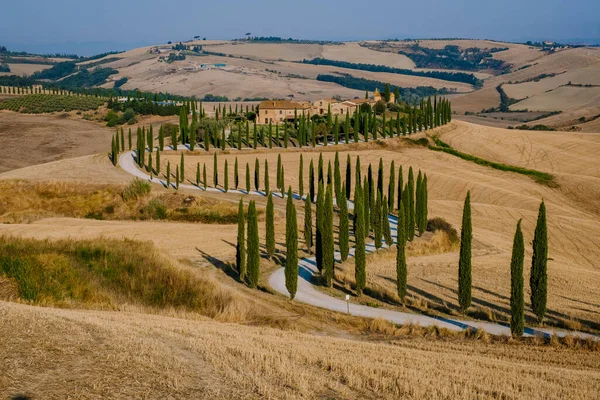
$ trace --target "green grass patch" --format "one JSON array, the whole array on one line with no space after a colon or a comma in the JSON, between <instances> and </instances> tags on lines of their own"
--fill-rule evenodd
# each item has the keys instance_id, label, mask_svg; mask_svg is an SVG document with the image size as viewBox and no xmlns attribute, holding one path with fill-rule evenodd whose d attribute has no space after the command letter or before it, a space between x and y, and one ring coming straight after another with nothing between
<instances>
[{"instance_id":1,"label":"green grass patch","mask_svg":"<svg viewBox=\"0 0 600 400\"><path fill-rule=\"evenodd\" d=\"M210 301L217 297L215 286L211 283L194 279L189 272L177 269L161 258L151 244L126 240L105 240L83 241L63 240L54 242L8 237L0 237L0 274L16 282L20 299L36 304L63 306L112 308L120 304L135 304L159 308L172 307L195 311L209 311L214 304Z\"/></svg>"},{"instance_id":2,"label":"green grass patch","mask_svg":"<svg viewBox=\"0 0 600 400\"><path fill-rule=\"evenodd\" d=\"M428 146L431 150L444 152L475 163L479 165L487 166L498 170L517 173L528 176L535 180L538 183L553 188L559 187L558 186L553 175L548 173L499 163L486 160L476 156L460 152L438 138L433 138L435 145Z\"/></svg>"}]
</instances>

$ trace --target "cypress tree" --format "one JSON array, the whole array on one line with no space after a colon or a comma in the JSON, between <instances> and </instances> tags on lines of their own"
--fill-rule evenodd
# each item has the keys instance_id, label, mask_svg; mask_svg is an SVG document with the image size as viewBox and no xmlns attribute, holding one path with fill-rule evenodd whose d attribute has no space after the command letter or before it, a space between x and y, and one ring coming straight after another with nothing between
<instances>
[{"instance_id":1,"label":"cypress tree","mask_svg":"<svg viewBox=\"0 0 600 400\"><path fill-rule=\"evenodd\" d=\"M387 199L384 195L383 201L382 216L382 226L384 239L387 246L393 246L393 237L392 237L388 214L389 214L388 203Z\"/></svg>"},{"instance_id":2,"label":"cypress tree","mask_svg":"<svg viewBox=\"0 0 600 400\"><path fill-rule=\"evenodd\" d=\"M166 181L167 189L170 189L171 185L171 180L170 182L171 177L171 173L170 162L168 162L167 166L166 177Z\"/></svg>"},{"instance_id":3,"label":"cypress tree","mask_svg":"<svg viewBox=\"0 0 600 400\"><path fill-rule=\"evenodd\" d=\"M355 221L354 225L355 247L355 278L357 295L361 295L366 285L366 271L365 266L366 262L365 231L365 223L363 198L364 197L360 183L357 180L354 195L355 199L354 210L354 217Z\"/></svg>"},{"instance_id":4,"label":"cypress tree","mask_svg":"<svg viewBox=\"0 0 600 400\"><path fill-rule=\"evenodd\" d=\"M342 186L341 179L341 174L340 167L339 154L336 150L334 161L334 182L335 194L336 198L340 196L341 184Z\"/></svg>"},{"instance_id":5,"label":"cypress tree","mask_svg":"<svg viewBox=\"0 0 600 400\"><path fill-rule=\"evenodd\" d=\"M306 197L304 207L304 238L308 252L312 254L313 239L312 220L312 203L308 197Z\"/></svg>"},{"instance_id":6,"label":"cypress tree","mask_svg":"<svg viewBox=\"0 0 600 400\"><path fill-rule=\"evenodd\" d=\"M521 229L521 220L519 220L514 238L511 262L511 296L510 300L511 310L511 324L510 322L511 333L513 337L522 337L524 332L524 279L523 275L524 257L524 241Z\"/></svg>"},{"instance_id":7,"label":"cypress tree","mask_svg":"<svg viewBox=\"0 0 600 400\"><path fill-rule=\"evenodd\" d=\"M349 252L349 226L348 205L346 195L345 185L344 183L340 191L340 196L337 200L337 204L339 208L339 233L338 237L341 260L343 262L347 260Z\"/></svg>"},{"instance_id":8,"label":"cypress tree","mask_svg":"<svg viewBox=\"0 0 600 400\"><path fill-rule=\"evenodd\" d=\"M383 169L383 162L381 157L379 161L378 172L377 191L383 195L384 191L383 190L384 186Z\"/></svg>"},{"instance_id":9,"label":"cypress tree","mask_svg":"<svg viewBox=\"0 0 600 400\"><path fill-rule=\"evenodd\" d=\"M258 158L257 159L256 157L255 162L254 181L255 189L258 193L259 190L260 182L260 168Z\"/></svg>"},{"instance_id":10,"label":"cypress tree","mask_svg":"<svg viewBox=\"0 0 600 400\"><path fill-rule=\"evenodd\" d=\"M246 163L246 192L249 193L250 191L251 186L250 181L250 174L249 165L250 164Z\"/></svg>"},{"instance_id":11,"label":"cypress tree","mask_svg":"<svg viewBox=\"0 0 600 400\"><path fill-rule=\"evenodd\" d=\"M234 185L236 190L238 190L239 184L239 174L238 169L239 171L238 163L238 159L236 156L234 166Z\"/></svg>"},{"instance_id":12,"label":"cypress tree","mask_svg":"<svg viewBox=\"0 0 600 400\"><path fill-rule=\"evenodd\" d=\"M406 233L408 241L412 241L414 237L415 225L415 187L413 171L412 166L409 169L408 181L407 186L408 191L406 195L408 199L408 214L407 218L408 222L408 229Z\"/></svg>"},{"instance_id":13,"label":"cypress tree","mask_svg":"<svg viewBox=\"0 0 600 400\"><path fill-rule=\"evenodd\" d=\"M547 301L547 265L548 255L547 232L546 208L543 200L540 205L536 227L533 242L533 253L530 280L531 296L530 298L532 310L537 317L539 323L542 323L546 311Z\"/></svg>"},{"instance_id":14,"label":"cypress tree","mask_svg":"<svg viewBox=\"0 0 600 400\"><path fill-rule=\"evenodd\" d=\"M282 164L281 171L281 192L282 198L284 197L285 193L284 189L283 189L285 185L285 174L283 165Z\"/></svg>"},{"instance_id":15,"label":"cypress tree","mask_svg":"<svg viewBox=\"0 0 600 400\"><path fill-rule=\"evenodd\" d=\"M265 193L267 196L270 192L269 172L268 164L268 160L266 158L265 160L265 166L264 179Z\"/></svg>"},{"instance_id":16,"label":"cypress tree","mask_svg":"<svg viewBox=\"0 0 600 400\"><path fill-rule=\"evenodd\" d=\"M203 164L203 183L204 189L206 192L208 183L207 179L207 175L206 166L207 165Z\"/></svg>"},{"instance_id":17,"label":"cypress tree","mask_svg":"<svg viewBox=\"0 0 600 400\"><path fill-rule=\"evenodd\" d=\"M422 180L422 175L420 169L419 171L416 184L416 191L415 214L415 222L419 236L422 234L421 226L422 214L421 216L422 204L422 194L421 190Z\"/></svg>"},{"instance_id":18,"label":"cypress tree","mask_svg":"<svg viewBox=\"0 0 600 400\"><path fill-rule=\"evenodd\" d=\"M153 169L152 168L152 153L150 153L148 159L147 167L147 171L152 173Z\"/></svg>"},{"instance_id":19,"label":"cypress tree","mask_svg":"<svg viewBox=\"0 0 600 400\"><path fill-rule=\"evenodd\" d=\"M121 151L125 151L125 144L124 131L122 127L121 126L120 131L121 147Z\"/></svg>"},{"instance_id":20,"label":"cypress tree","mask_svg":"<svg viewBox=\"0 0 600 400\"><path fill-rule=\"evenodd\" d=\"M303 174L303 158L302 154L300 154L299 171L299 195L301 200L304 194Z\"/></svg>"},{"instance_id":21,"label":"cypress tree","mask_svg":"<svg viewBox=\"0 0 600 400\"><path fill-rule=\"evenodd\" d=\"M276 181L276 188L282 191L283 190L281 184L281 165L282 167L281 160L281 156L282 155L278 154L277 167L277 169L276 174L277 172Z\"/></svg>"},{"instance_id":22,"label":"cypress tree","mask_svg":"<svg viewBox=\"0 0 600 400\"><path fill-rule=\"evenodd\" d=\"M323 236L324 214L324 203L325 199L323 183L319 181L319 188L317 196L316 217L316 238L315 242L316 248L316 255L317 267L320 272L323 270Z\"/></svg>"},{"instance_id":23,"label":"cypress tree","mask_svg":"<svg viewBox=\"0 0 600 400\"><path fill-rule=\"evenodd\" d=\"M155 164L156 175L160 174L161 167L160 154L160 150L157 150Z\"/></svg>"},{"instance_id":24,"label":"cypress tree","mask_svg":"<svg viewBox=\"0 0 600 400\"><path fill-rule=\"evenodd\" d=\"M293 203L293 199L291 187L288 188L288 197L286 211L286 258L285 267L286 287L292 300L294 298L297 290L298 270L298 231L296 209Z\"/></svg>"},{"instance_id":25,"label":"cypress tree","mask_svg":"<svg viewBox=\"0 0 600 400\"><path fill-rule=\"evenodd\" d=\"M373 225L375 248L379 250L382 246L383 229L382 224L382 201L381 192L377 190L377 196L374 209L374 213L372 217L372 223Z\"/></svg>"},{"instance_id":26,"label":"cypress tree","mask_svg":"<svg viewBox=\"0 0 600 400\"><path fill-rule=\"evenodd\" d=\"M128 133L128 149L131 150L132 148L132 135L131 128L129 128Z\"/></svg>"},{"instance_id":27,"label":"cypress tree","mask_svg":"<svg viewBox=\"0 0 600 400\"><path fill-rule=\"evenodd\" d=\"M309 195L311 202L314 202L316 198L315 195L315 185L314 168L314 164L312 158L311 160L309 170Z\"/></svg>"},{"instance_id":28,"label":"cypress tree","mask_svg":"<svg viewBox=\"0 0 600 400\"><path fill-rule=\"evenodd\" d=\"M392 160L390 168L390 173L388 191L388 207L389 211L393 211L395 203L396 186L395 169L395 165L394 160Z\"/></svg>"},{"instance_id":29,"label":"cypress tree","mask_svg":"<svg viewBox=\"0 0 600 400\"><path fill-rule=\"evenodd\" d=\"M273 257L275 249L274 212L274 207L272 195L269 191L267 195L266 220L266 248L269 258Z\"/></svg>"},{"instance_id":30,"label":"cypress tree","mask_svg":"<svg viewBox=\"0 0 600 400\"><path fill-rule=\"evenodd\" d=\"M402 166L399 167L398 176L397 197L397 208L401 210L402 202L402 193L404 185L403 180L403 175Z\"/></svg>"},{"instance_id":31,"label":"cypress tree","mask_svg":"<svg viewBox=\"0 0 600 400\"><path fill-rule=\"evenodd\" d=\"M245 280L246 274L245 234L245 219L244 212L243 201L241 198L239 202L238 213L238 230L236 250L236 268L239 274L239 277L242 282Z\"/></svg>"},{"instance_id":32,"label":"cypress tree","mask_svg":"<svg viewBox=\"0 0 600 400\"><path fill-rule=\"evenodd\" d=\"M218 163L217 154L215 151L213 159L213 179L214 187L217 188L219 179L218 178Z\"/></svg>"},{"instance_id":33,"label":"cypress tree","mask_svg":"<svg viewBox=\"0 0 600 400\"><path fill-rule=\"evenodd\" d=\"M247 247L247 273L249 285L252 288L256 288L258 284L260 271L260 259L259 242L258 225L255 202L251 201L248 208Z\"/></svg>"},{"instance_id":34,"label":"cypress tree","mask_svg":"<svg viewBox=\"0 0 600 400\"><path fill-rule=\"evenodd\" d=\"M180 170L177 166L176 168L175 186L176 190L180 189L179 188L180 178Z\"/></svg>"},{"instance_id":35,"label":"cypress tree","mask_svg":"<svg viewBox=\"0 0 600 400\"><path fill-rule=\"evenodd\" d=\"M335 274L334 267L335 269L334 249L333 204L333 195L331 186L329 186L326 191L324 203L323 222L322 228L323 228L322 236L323 244L323 268L326 281L328 287L332 287L332 280Z\"/></svg>"},{"instance_id":36,"label":"cypress tree","mask_svg":"<svg viewBox=\"0 0 600 400\"><path fill-rule=\"evenodd\" d=\"M406 240L405 230L404 228L406 224L405 221L404 210L401 206L398 211L397 240L397 260L396 264L397 280L397 291L399 297L403 303L407 292L407 269L405 252Z\"/></svg>"},{"instance_id":37,"label":"cypress tree","mask_svg":"<svg viewBox=\"0 0 600 400\"><path fill-rule=\"evenodd\" d=\"M201 175L200 164L198 161L196 171L196 185L199 187L201 179ZM157 153L158 156L161 153Z\"/></svg>"},{"instance_id":38,"label":"cypress tree","mask_svg":"<svg viewBox=\"0 0 600 400\"><path fill-rule=\"evenodd\" d=\"M421 226L420 235L427 229L428 219L428 197L427 176L428 175L424 174L421 186L421 192L422 190L421 199Z\"/></svg>"},{"instance_id":39,"label":"cypress tree","mask_svg":"<svg viewBox=\"0 0 600 400\"><path fill-rule=\"evenodd\" d=\"M226 158L224 165L224 189L225 193L227 193L229 188L228 167L228 161Z\"/></svg>"},{"instance_id":40,"label":"cypress tree","mask_svg":"<svg viewBox=\"0 0 600 400\"><path fill-rule=\"evenodd\" d=\"M318 167L318 183L324 183L324 169L322 153L319 154Z\"/></svg>"},{"instance_id":41,"label":"cypress tree","mask_svg":"<svg viewBox=\"0 0 600 400\"><path fill-rule=\"evenodd\" d=\"M346 171L345 189L345 193L346 199L350 199L351 195L351 177L352 173L351 168L351 161L349 153L347 156Z\"/></svg>"},{"instance_id":42,"label":"cypress tree","mask_svg":"<svg viewBox=\"0 0 600 400\"><path fill-rule=\"evenodd\" d=\"M460 255L459 262L459 274L458 278L459 284L459 288L458 293L460 309L464 312L470 307L471 303L472 272L471 259L472 226L471 221L470 191L467 194L464 205L462 222L461 235Z\"/></svg>"},{"instance_id":43,"label":"cypress tree","mask_svg":"<svg viewBox=\"0 0 600 400\"><path fill-rule=\"evenodd\" d=\"M181 154L180 165L180 175L181 181L182 183L185 179L184 155L184 153Z\"/></svg>"},{"instance_id":44,"label":"cypress tree","mask_svg":"<svg viewBox=\"0 0 600 400\"><path fill-rule=\"evenodd\" d=\"M362 187L363 201L363 213L365 238L369 236L372 227L371 222L372 215L371 214L371 209L369 205L369 188L368 179L369 178L365 177L364 182L364 186Z\"/></svg>"},{"instance_id":45,"label":"cypress tree","mask_svg":"<svg viewBox=\"0 0 600 400\"><path fill-rule=\"evenodd\" d=\"M326 183L327 185L331 185L333 181L331 161L328 161L327 176L327 181Z\"/></svg>"}]
</instances>

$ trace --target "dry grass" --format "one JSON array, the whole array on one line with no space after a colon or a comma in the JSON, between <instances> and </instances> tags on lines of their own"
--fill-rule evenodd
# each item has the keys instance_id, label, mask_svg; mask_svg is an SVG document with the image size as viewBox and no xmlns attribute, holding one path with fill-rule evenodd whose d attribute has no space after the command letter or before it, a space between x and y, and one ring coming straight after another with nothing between
<instances>
[{"instance_id":1,"label":"dry grass","mask_svg":"<svg viewBox=\"0 0 600 400\"><path fill-rule=\"evenodd\" d=\"M585 399L594 397L600 389L600 357L580 347L568 347L558 341L552 343L554 347L524 344L506 339L502 342L493 340L480 331L463 340L441 331L427 330L415 326L393 327L382 321L373 321L366 327L370 336L341 338L264 328L127 313L98 312L31 308L23 305L0 303L2 344L0 354L4 361L0 369L0 392L3 397L23 393L36 397L117 398L143 396L150 398L178 397L185 398L327 398L370 399L412 398L433 399L463 399L496 397L517 398L562 398Z\"/></svg>"}]
</instances>

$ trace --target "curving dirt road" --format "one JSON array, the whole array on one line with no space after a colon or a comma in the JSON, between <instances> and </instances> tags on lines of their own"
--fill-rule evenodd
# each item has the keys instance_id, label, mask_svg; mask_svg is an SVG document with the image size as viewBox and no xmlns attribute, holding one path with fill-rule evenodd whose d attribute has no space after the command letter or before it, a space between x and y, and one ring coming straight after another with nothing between
<instances>
[{"instance_id":1,"label":"curving dirt road","mask_svg":"<svg viewBox=\"0 0 600 400\"><path fill-rule=\"evenodd\" d=\"M382 318L397 324L417 324L423 326L437 326L456 331L467 329L481 329L492 335L510 335L510 326L501 324L451 318L435 317L386 309L382 309L351 303L331 296L318 290L312 283L314 278L319 274L314 257L308 257L299 260L299 275L298 286L295 300L318 307L330 310L368 318ZM151 176L139 169L135 161L135 151L123 152L119 157L119 166L128 173L143 180L166 187L166 180ZM553 334L560 337L571 335L586 338L600 339L598 336L581 332L544 328L535 328L525 327L525 336L540 336L549 337ZM285 284L284 268L280 268L271 275L269 283L273 289L286 296L290 296ZM209 187L205 189L196 185L180 184L180 188L203 191L222 193L220 189ZM237 193L245 195L265 196L265 192L238 190L228 190L228 193ZM393 238L396 239L397 218L392 214L388 215ZM367 246L367 252L377 251L370 242ZM179 145L177 150L190 150L187 146ZM336 261L340 262L340 255L337 251L335 255ZM354 248L350 248L350 256L354 256ZM353 209L353 203L349 201L349 209ZM295 200L301 200L298 195L294 194ZM165 151L172 150L165 147ZM171 182L172 187L176 186ZM272 195L277 195L274 191ZM383 248L387 247L384 243Z\"/></svg>"}]
</instances>

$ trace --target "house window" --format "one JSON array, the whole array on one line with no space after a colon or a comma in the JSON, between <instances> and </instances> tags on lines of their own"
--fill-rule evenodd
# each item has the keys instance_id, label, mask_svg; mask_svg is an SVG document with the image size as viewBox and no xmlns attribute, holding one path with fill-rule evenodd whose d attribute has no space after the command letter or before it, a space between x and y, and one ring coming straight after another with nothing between
<instances>
[{"instance_id":1,"label":"house window","mask_svg":"<svg viewBox=\"0 0 600 400\"><path fill-rule=\"evenodd\" d=\"M342 115L344 114L344 109L342 109L340 110Z\"/></svg>"},{"instance_id":2,"label":"house window","mask_svg":"<svg viewBox=\"0 0 600 400\"><path fill-rule=\"evenodd\" d=\"M265 124L269 123L268 122L268 118L265 118Z\"/></svg>"}]
</instances>

